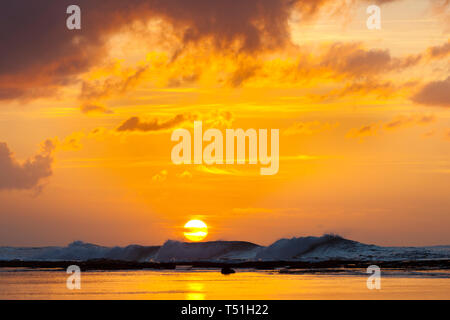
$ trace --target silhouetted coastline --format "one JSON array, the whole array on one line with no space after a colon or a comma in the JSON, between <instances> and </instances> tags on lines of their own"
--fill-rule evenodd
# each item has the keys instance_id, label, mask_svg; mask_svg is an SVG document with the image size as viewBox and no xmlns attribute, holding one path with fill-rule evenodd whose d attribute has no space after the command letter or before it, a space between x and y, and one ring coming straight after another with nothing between
<instances>
[{"instance_id":1,"label":"silhouetted coastline","mask_svg":"<svg viewBox=\"0 0 450 320\"><path fill-rule=\"evenodd\" d=\"M174 270L178 267L197 269L218 269L219 273L221 269L244 269L267 270L288 270L301 269L327 272L330 268L339 269L356 269L365 268L374 264L383 269L416 270L446 270L450 269L450 259L436 260L396 261L363 261L341 260L332 260L316 262L290 261L267 261L219 262L210 261L166 262L139 262L103 259L95 259L84 261L24 261L18 260L0 261L0 268L21 268L44 269L58 269L65 270L69 265L78 265L82 271L109 270L143 270L147 269L162 270Z\"/></svg>"}]
</instances>

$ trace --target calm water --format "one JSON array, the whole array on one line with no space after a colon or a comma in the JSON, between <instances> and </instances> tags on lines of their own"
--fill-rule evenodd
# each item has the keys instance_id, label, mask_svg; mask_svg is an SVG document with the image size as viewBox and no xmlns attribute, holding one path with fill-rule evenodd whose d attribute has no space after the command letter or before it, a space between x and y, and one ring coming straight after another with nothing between
<instances>
[{"instance_id":1,"label":"calm water","mask_svg":"<svg viewBox=\"0 0 450 320\"><path fill-rule=\"evenodd\" d=\"M280 274L272 272L239 271L234 275L225 276L216 270L186 271L147 271L83 272L81 276L81 290L68 290L66 286L67 274L62 271L33 271L21 269L0 269L0 299L217 299L221 300L236 299L450 299L450 273L446 271L430 274L397 274L383 275L381 282L381 290L368 290L366 284L367 276L363 274L350 275L334 274Z\"/></svg>"}]
</instances>

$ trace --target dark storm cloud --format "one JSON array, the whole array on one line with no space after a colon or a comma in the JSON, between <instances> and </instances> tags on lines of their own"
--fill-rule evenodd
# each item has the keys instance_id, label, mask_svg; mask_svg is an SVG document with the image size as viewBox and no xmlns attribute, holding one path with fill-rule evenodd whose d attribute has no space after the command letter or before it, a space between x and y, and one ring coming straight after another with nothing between
<instances>
[{"instance_id":1,"label":"dark storm cloud","mask_svg":"<svg viewBox=\"0 0 450 320\"><path fill-rule=\"evenodd\" d=\"M64 0L60 1L43 0L35 1L15 0L17 1L1 1L0 8L2 15L0 22L1 56L0 63L0 94L0 98L7 99L19 98L28 95L30 91L38 92L42 88L57 87L74 81L76 75L85 71L99 59L104 54L103 47L106 35L129 21L139 17L137 2L143 1L77 1L81 8L82 30L69 31L66 27L66 7L72 3Z\"/></svg>"},{"instance_id":2,"label":"dark storm cloud","mask_svg":"<svg viewBox=\"0 0 450 320\"><path fill-rule=\"evenodd\" d=\"M5 189L31 189L40 188L40 184L42 180L52 175L52 162L53 164L52 152L54 149L54 145L49 139L43 143L42 150L38 154L23 163L19 163L9 149L6 143L0 141L0 190Z\"/></svg>"},{"instance_id":3,"label":"dark storm cloud","mask_svg":"<svg viewBox=\"0 0 450 320\"><path fill-rule=\"evenodd\" d=\"M63 0L57 1L49 0L31 1L27 0L1 1L0 10L2 17L0 21L1 56L0 63L0 99L14 99L29 94L29 90L33 90L37 93L39 88L63 85L75 80L75 76L85 71L105 55L104 44L109 35L118 31L136 21L146 21L151 18L161 18L172 24L180 32L181 46L207 38L212 39L216 48L228 48L236 41L240 42L239 50L251 51L280 46L288 40L288 30L287 25L289 14L297 1L285 0L255 0L239 1L217 0L188 0L111 0L107 1L91 0L80 0L76 3L81 9L81 30L67 30L66 25L66 8L74 2ZM305 6L309 6L313 3L322 1L305 1Z\"/></svg>"},{"instance_id":4,"label":"dark storm cloud","mask_svg":"<svg viewBox=\"0 0 450 320\"><path fill-rule=\"evenodd\" d=\"M2 15L0 22L0 100L10 100L20 98L34 98L55 93L59 87L75 82L79 74L84 72L104 58L106 54L105 42L110 35L131 26L136 21L145 22L152 18L162 19L172 25L180 40L178 54L188 45L206 39L210 40L216 50L233 50L255 54L265 50L278 48L289 42L289 32L288 21L293 9L301 13L300 23L317 14L321 9L329 4L333 4L333 0L247 0L243 1L211 0L79 0L75 2L81 9L81 30L70 30L66 29L66 8L74 2L67 0L42 0L36 1L22 0L0 1L0 11ZM367 59L385 59L382 52L376 52ZM378 3L392 2L385 0Z\"/></svg>"}]
</instances>

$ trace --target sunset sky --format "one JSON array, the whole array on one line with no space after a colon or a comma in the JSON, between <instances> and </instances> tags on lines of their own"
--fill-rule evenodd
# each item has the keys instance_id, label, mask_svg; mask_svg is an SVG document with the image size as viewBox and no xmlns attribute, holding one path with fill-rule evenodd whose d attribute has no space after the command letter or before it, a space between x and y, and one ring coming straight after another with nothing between
<instances>
[{"instance_id":1,"label":"sunset sky","mask_svg":"<svg viewBox=\"0 0 450 320\"><path fill-rule=\"evenodd\" d=\"M204 220L209 226L208 240L244 240L266 245L282 237L317 235L330 232L358 241L383 245L419 245L450 244L450 0L427 0L266 0L232 1L226 0L32 1L2 1L0 9L0 246L65 245L77 239L103 245L160 244L168 239L183 240L183 224L192 219ZM192 130L194 120L202 120L204 128L280 129L280 167L277 175L260 176L260 165L174 165L171 160L171 134L177 127ZM66 29L66 7L71 4L80 5L82 30ZM368 30L366 8L373 3L381 6L381 30Z\"/></svg>"}]
</instances>

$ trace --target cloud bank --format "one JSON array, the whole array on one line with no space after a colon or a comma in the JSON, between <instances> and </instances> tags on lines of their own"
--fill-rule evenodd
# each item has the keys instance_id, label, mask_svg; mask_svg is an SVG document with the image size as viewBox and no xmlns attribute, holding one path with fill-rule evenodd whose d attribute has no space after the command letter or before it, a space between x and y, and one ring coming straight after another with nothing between
<instances>
[{"instance_id":1,"label":"cloud bank","mask_svg":"<svg viewBox=\"0 0 450 320\"><path fill-rule=\"evenodd\" d=\"M423 87L421 89L417 94L413 96L412 100L415 102L426 105L433 106L450 107L450 75L448 78L442 81L434 81L427 84Z\"/></svg>"},{"instance_id":2,"label":"cloud bank","mask_svg":"<svg viewBox=\"0 0 450 320\"><path fill-rule=\"evenodd\" d=\"M52 141L46 140L43 144L39 153L22 163L20 163L15 159L13 154L8 147L6 143L0 141L0 190L27 189L32 189L39 190L44 179L52 175L52 166L53 160L52 153L55 147Z\"/></svg>"},{"instance_id":3,"label":"cloud bank","mask_svg":"<svg viewBox=\"0 0 450 320\"><path fill-rule=\"evenodd\" d=\"M207 39L214 49L253 53L279 48L290 42L289 21L294 11L300 14L302 22L318 14L324 8L341 8L332 0L252 0L240 1L218 0L130 0L126 1L118 0L78 0L76 4L81 8L81 30L67 30L66 25L66 8L73 3L68 0L55 1L51 0L30 1L26 0L0 2L0 11L5 19L0 19L0 37L3 49L0 64L0 100L25 99L53 94L57 88L77 81L76 76L84 72L107 56L106 43L110 36L131 27L136 22L147 22L152 19L160 19L171 25L179 41L179 47L176 51L175 56L187 46Z\"/></svg>"}]
</instances>

